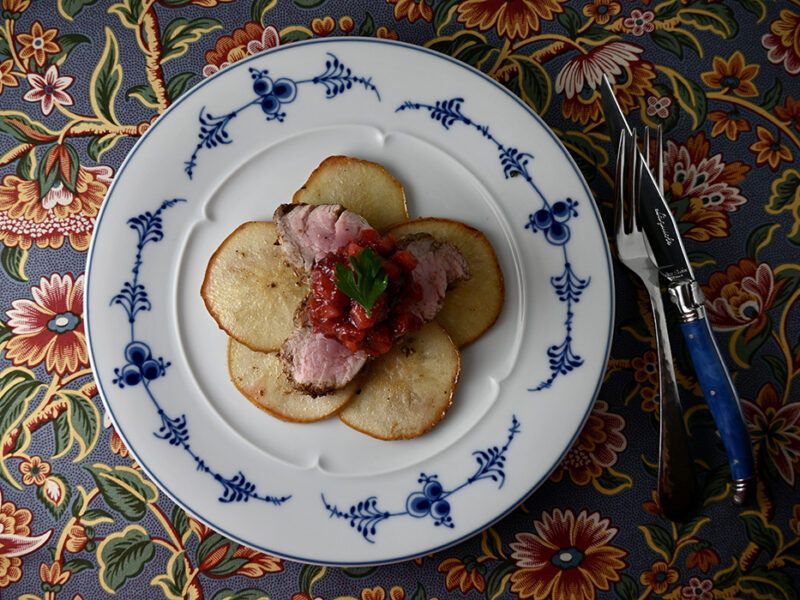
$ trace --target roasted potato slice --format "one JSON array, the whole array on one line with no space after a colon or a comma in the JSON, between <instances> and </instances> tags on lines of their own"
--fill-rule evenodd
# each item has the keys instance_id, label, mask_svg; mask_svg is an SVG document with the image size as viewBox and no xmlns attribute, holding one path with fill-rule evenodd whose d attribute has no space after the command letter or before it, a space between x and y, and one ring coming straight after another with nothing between
<instances>
[{"instance_id":1,"label":"roasted potato slice","mask_svg":"<svg viewBox=\"0 0 800 600\"><path fill-rule=\"evenodd\" d=\"M392 224L409 218L403 186L382 166L376 163L345 156L333 156L326 159L313 171L304 185L293 195L293 203L303 203L315 205L326 204L339 204L365 218L371 226L380 231Z\"/></svg>"},{"instance_id":2,"label":"roasted potato slice","mask_svg":"<svg viewBox=\"0 0 800 600\"><path fill-rule=\"evenodd\" d=\"M244 223L228 236L210 259L201 290L201 294L210 313L224 331L239 342L253 350L265 352L277 350L294 328L293 319L296 310L309 291L309 285L300 279L286 263L281 249L277 243L277 227L271 222L253 222Z\"/></svg>"},{"instance_id":3,"label":"roasted potato slice","mask_svg":"<svg viewBox=\"0 0 800 600\"><path fill-rule=\"evenodd\" d=\"M307 423L321 420L334 414L354 396L357 389L357 382L352 382L344 388L333 393L315 398L298 391L291 386L283 370L283 366L277 352L266 353L254 351L230 338L228 348L228 366L231 379L238 390L254 404L271 415L286 421Z\"/></svg>"},{"instance_id":4,"label":"roasted potato slice","mask_svg":"<svg viewBox=\"0 0 800 600\"><path fill-rule=\"evenodd\" d=\"M461 282L447 292L442 309L435 319L444 326L459 347L464 347L478 339L495 323L503 308L505 297L504 277L492 244L481 231L462 222L439 218L422 218L399 223L387 230L396 237L423 232L428 233L439 241L452 243L459 249L470 265L471 279Z\"/></svg>"},{"instance_id":5,"label":"roasted potato slice","mask_svg":"<svg viewBox=\"0 0 800 600\"><path fill-rule=\"evenodd\" d=\"M418 331L407 334L398 340L389 352L375 359L365 369L360 382L360 390L347 406L339 412L339 417L344 423L361 432L382 440L410 439L424 434L440 421L450 407L460 372L460 353L446 331L435 322L430 322Z\"/></svg>"}]
</instances>

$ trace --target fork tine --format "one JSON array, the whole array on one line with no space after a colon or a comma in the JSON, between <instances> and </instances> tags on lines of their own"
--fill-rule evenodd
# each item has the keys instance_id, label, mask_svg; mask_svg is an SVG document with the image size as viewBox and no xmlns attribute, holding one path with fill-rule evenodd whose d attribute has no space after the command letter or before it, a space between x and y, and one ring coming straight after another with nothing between
<instances>
[{"instance_id":1,"label":"fork tine","mask_svg":"<svg viewBox=\"0 0 800 600\"><path fill-rule=\"evenodd\" d=\"M649 168L651 163L650 158L650 132L649 128L645 128L644 131L642 149L644 159L643 164Z\"/></svg>"},{"instance_id":2,"label":"fork tine","mask_svg":"<svg viewBox=\"0 0 800 600\"><path fill-rule=\"evenodd\" d=\"M641 166L637 142L637 131L634 130L631 137L628 152L627 160L629 163L627 170L628 177L626 183L625 203L626 213L625 217L626 231L638 231L639 227L637 213L638 213L637 206L639 195L638 193L640 180L639 176Z\"/></svg>"},{"instance_id":3,"label":"fork tine","mask_svg":"<svg viewBox=\"0 0 800 600\"><path fill-rule=\"evenodd\" d=\"M626 159L625 136L620 136L617 152L617 156L614 185L614 212L613 219L615 237L624 233L624 197L626 190L625 177Z\"/></svg>"},{"instance_id":4,"label":"fork tine","mask_svg":"<svg viewBox=\"0 0 800 600\"><path fill-rule=\"evenodd\" d=\"M662 193L664 189L663 184L663 180L664 176L663 172L664 168L663 159L663 137L661 124L657 126L655 153L655 173L656 179L659 189Z\"/></svg>"}]
</instances>

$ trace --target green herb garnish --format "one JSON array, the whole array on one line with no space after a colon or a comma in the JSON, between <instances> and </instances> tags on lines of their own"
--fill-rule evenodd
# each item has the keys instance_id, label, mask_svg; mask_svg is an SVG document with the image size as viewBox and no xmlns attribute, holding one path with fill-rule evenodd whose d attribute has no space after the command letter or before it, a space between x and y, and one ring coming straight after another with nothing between
<instances>
[{"instance_id":1,"label":"green herb garnish","mask_svg":"<svg viewBox=\"0 0 800 600\"><path fill-rule=\"evenodd\" d=\"M352 270L342 263L337 263L335 267L335 283L338 288L363 307L368 318L371 318L371 310L376 300L385 290L388 284L388 276L383 269L382 260L371 248L367 247L355 256L349 257Z\"/></svg>"}]
</instances>

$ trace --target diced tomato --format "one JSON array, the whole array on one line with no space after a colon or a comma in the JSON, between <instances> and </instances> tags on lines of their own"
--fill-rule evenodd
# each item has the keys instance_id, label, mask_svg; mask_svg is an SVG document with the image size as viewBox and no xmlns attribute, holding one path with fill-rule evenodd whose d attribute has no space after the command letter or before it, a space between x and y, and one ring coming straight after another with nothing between
<instances>
[{"instance_id":1,"label":"diced tomato","mask_svg":"<svg viewBox=\"0 0 800 600\"><path fill-rule=\"evenodd\" d=\"M395 338L407 332L419 329L423 323L421 319L407 310L422 298L421 286L413 281L411 274L418 261L410 252L396 249L394 236L380 236L376 230L367 229L362 232L358 238L351 240L335 253L328 254L315 265L311 275L311 292L306 305L306 312L313 329L339 341L352 352L362 350L374 357L389 351ZM374 252L383 258L383 268L388 280L386 291L380 295L371 308L369 318L364 308L336 286L336 265L343 264L350 269L349 258L358 254L366 247L370 247Z\"/></svg>"}]
</instances>

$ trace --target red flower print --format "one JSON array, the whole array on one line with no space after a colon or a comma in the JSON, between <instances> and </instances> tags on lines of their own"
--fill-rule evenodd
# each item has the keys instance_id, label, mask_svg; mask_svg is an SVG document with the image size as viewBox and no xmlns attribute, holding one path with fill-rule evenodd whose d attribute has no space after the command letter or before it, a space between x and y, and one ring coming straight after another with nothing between
<instances>
[{"instance_id":1,"label":"red flower print","mask_svg":"<svg viewBox=\"0 0 800 600\"><path fill-rule=\"evenodd\" d=\"M626 421L619 415L608 412L608 404L602 400L598 400L577 440L570 449L559 467L551 477L554 481L560 481L564 473L568 473L573 482L578 485L585 485L602 475L604 469L612 466L617 463L618 456L627 446L627 440L622 433Z\"/></svg>"},{"instance_id":2,"label":"red flower print","mask_svg":"<svg viewBox=\"0 0 800 600\"><path fill-rule=\"evenodd\" d=\"M643 51L641 47L627 42L613 41L570 59L556 77L555 92L564 94L563 112L566 117L581 123L587 123L601 118L601 103L598 89L603 74L607 74L616 85L615 93L623 110L630 111L639 104L639 98L651 89L651 82L656 76L651 64L642 62L640 56Z\"/></svg>"},{"instance_id":3,"label":"red flower print","mask_svg":"<svg viewBox=\"0 0 800 600\"><path fill-rule=\"evenodd\" d=\"M0 62L0 95L5 87L18 87L19 83L16 76L12 73L13 69L13 60L9 58L7 60Z\"/></svg>"},{"instance_id":4,"label":"red flower print","mask_svg":"<svg viewBox=\"0 0 800 600\"><path fill-rule=\"evenodd\" d=\"M431 6L433 4L432 0L387 0L388 3L394 5L394 16L396 20L408 19L410 23L414 23L417 19L421 18L427 22L431 22L433 17L433 12Z\"/></svg>"},{"instance_id":5,"label":"red flower print","mask_svg":"<svg viewBox=\"0 0 800 600\"><path fill-rule=\"evenodd\" d=\"M766 312L772 305L781 284L776 284L774 273L769 265L765 263L758 264L750 258L740 259L737 264L729 266L724 272L720 271L714 273L709 277L708 284L701 287L706 299L706 308L713 328L720 331L729 331L753 326L752 336L767 325Z\"/></svg>"},{"instance_id":6,"label":"red flower print","mask_svg":"<svg viewBox=\"0 0 800 600\"><path fill-rule=\"evenodd\" d=\"M19 299L12 302L13 308L7 311L9 328L12 334L6 345L6 357L18 366L24 364L33 367L45 362L46 370L60 374L77 371L79 367L88 366L88 353L85 339L83 317L84 274L74 280L71 274L63 275L55 274L49 279L42 277L39 285L31 288L32 299Z\"/></svg>"},{"instance_id":7,"label":"red flower print","mask_svg":"<svg viewBox=\"0 0 800 600\"><path fill-rule=\"evenodd\" d=\"M654 94L647 97L647 105L646 112L648 116L656 116L661 119L665 119L671 114L672 98L666 96L656 97Z\"/></svg>"},{"instance_id":8,"label":"red flower print","mask_svg":"<svg viewBox=\"0 0 800 600\"><path fill-rule=\"evenodd\" d=\"M736 185L744 180L749 167L743 163L738 161L728 164L724 162L722 154L709 155L711 145L702 131L687 140L686 144L680 145L671 140L667 140L664 155L664 178L668 185L668 190L674 200L685 198L700 200L698 208L723 212L733 212L738 210L747 200ZM692 230L686 234L692 238Z\"/></svg>"},{"instance_id":9,"label":"red flower print","mask_svg":"<svg viewBox=\"0 0 800 600\"><path fill-rule=\"evenodd\" d=\"M752 152L756 154L756 163L759 167L767 163L772 171L777 171L782 161L789 162L793 162L793 156L790 149L775 138L771 131L760 125L755 128L758 140L752 144L749 148Z\"/></svg>"},{"instance_id":10,"label":"red flower print","mask_svg":"<svg viewBox=\"0 0 800 600\"><path fill-rule=\"evenodd\" d=\"M630 16L623 21L623 25L631 31L636 36L640 36L655 30L654 20L656 14L652 11L642 11L639 9L633 9Z\"/></svg>"},{"instance_id":11,"label":"red flower print","mask_svg":"<svg viewBox=\"0 0 800 600\"><path fill-rule=\"evenodd\" d=\"M713 592L714 584L713 580L708 578L704 579L700 579L699 577L693 577L689 579L689 584L681 588L681 596L690 600L713 600L714 596Z\"/></svg>"},{"instance_id":12,"label":"red flower print","mask_svg":"<svg viewBox=\"0 0 800 600\"><path fill-rule=\"evenodd\" d=\"M796 474L800 474L800 403L790 403L783 405L772 383L765 383L759 391L755 403L742 399L743 410L748 422L756 454L760 461L769 460L773 464L781 478L791 486L794 486Z\"/></svg>"},{"instance_id":13,"label":"red flower print","mask_svg":"<svg viewBox=\"0 0 800 600\"><path fill-rule=\"evenodd\" d=\"M54 54L61 51L61 47L58 43L54 41L59 31L55 28L44 30L41 23L38 20L33 23L29 34L20 33L16 36L18 41L22 47L19 53L19 57L26 65L32 56L35 60L36 64L40 67L44 66L48 54Z\"/></svg>"},{"instance_id":14,"label":"red flower print","mask_svg":"<svg viewBox=\"0 0 800 600\"><path fill-rule=\"evenodd\" d=\"M770 33L763 36L762 45L768 51L767 57L770 62L777 65L782 64L788 73L792 75L800 75L800 15L787 10L782 10L778 19L770 24Z\"/></svg>"},{"instance_id":15,"label":"red flower print","mask_svg":"<svg viewBox=\"0 0 800 600\"><path fill-rule=\"evenodd\" d=\"M446 574L445 584L449 592L457 588L464 594L473 589L482 594L486 589L486 582L485 577L486 571L486 567L480 563L472 556L466 556L463 560L455 557L446 559L438 566L438 572Z\"/></svg>"},{"instance_id":16,"label":"red flower print","mask_svg":"<svg viewBox=\"0 0 800 600\"><path fill-rule=\"evenodd\" d=\"M30 102L40 102L40 107L45 117L51 113L55 105L70 106L74 104L72 97L64 91L73 84L74 78L70 76L59 76L57 65L51 65L45 73L44 77L36 73L28 73L27 79L31 89L23 95L23 100Z\"/></svg>"},{"instance_id":17,"label":"red flower print","mask_svg":"<svg viewBox=\"0 0 800 600\"><path fill-rule=\"evenodd\" d=\"M549 21L553 19L555 14L560 14L564 10L562 6L568 0L463 0L457 5L458 21L471 29L476 28L483 32L496 27L499 36L511 39L525 39L532 33L538 33L541 28L541 20Z\"/></svg>"},{"instance_id":18,"label":"red flower print","mask_svg":"<svg viewBox=\"0 0 800 600\"><path fill-rule=\"evenodd\" d=\"M0 588L6 588L22 578L22 557L31 554L43 546L50 538L52 534L52 529L38 536L31 536L30 525L32 518L32 512L26 508L18 508L13 502L2 502L2 487L0 487Z\"/></svg>"},{"instance_id":19,"label":"red flower print","mask_svg":"<svg viewBox=\"0 0 800 600\"><path fill-rule=\"evenodd\" d=\"M608 591L611 583L620 580L619 572L627 566L623 559L627 554L624 550L610 544L618 532L617 528L611 526L609 518L604 519L596 512L590 514L585 509L576 516L570 508L563 512L557 508L552 513L544 512L541 519L534 522L535 533L523 532L516 534L516 541L510 544L512 551L511 557L516 569L511 575L511 592L517 594L520 599L551 600L595 600L597 590Z\"/></svg>"},{"instance_id":20,"label":"red flower print","mask_svg":"<svg viewBox=\"0 0 800 600\"><path fill-rule=\"evenodd\" d=\"M42 460L41 456L33 456L22 461L19 465L19 471L23 476L22 480L24 485L34 485L41 487L45 482L51 470L51 465L47 462Z\"/></svg>"},{"instance_id":21,"label":"red flower print","mask_svg":"<svg viewBox=\"0 0 800 600\"><path fill-rule=\"evenodd\" d=\"M208 51L205 56L207 63L202 70L203 76L208 77L237 61L249 56L279 45L280 41L277 29L273 26L262 27L258 22L247 22L244 27L235 29L231 36L224 36L218 39L213 50Z\"/></svg>"},{"instance_id":22,"label":"red flower print","mask_svg":"<svg viewBox=\"0 0 800 600\"><path fill-rule=\"evenodd\" d=\"M650 570L643 572L640 576L640 582L657 594L663 594L673 584L679 580L679 571L670 567L664 560L657 560L652 566Z\"/></svg>"}]
</instances>

